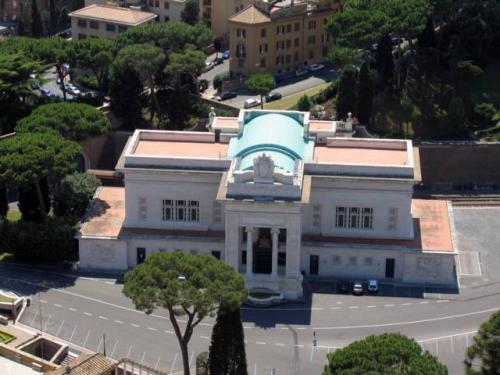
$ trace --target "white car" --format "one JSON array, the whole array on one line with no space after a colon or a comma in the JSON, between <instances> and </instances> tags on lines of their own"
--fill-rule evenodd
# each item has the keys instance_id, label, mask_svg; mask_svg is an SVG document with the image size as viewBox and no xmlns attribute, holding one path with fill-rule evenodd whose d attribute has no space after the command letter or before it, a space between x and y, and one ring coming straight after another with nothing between
<instances>
[{"instance_id":1,"label":"white car","mask_svg":"<svg viewBox=\"0 0 500 375\"><path fill-rule=\"evenodd\" d=\"M355 295L362 295L364 291L363 286L361 281L355 281L353 284L352 293Z\"/></svg>"},{"instance_id":2,"label":"white car","mask_svg":"<svg viewBox=\"0 0 500 375\"><path fill-rule=\"evenodd\" d=\"M379 289L378 282L377 280L368 280L368 284L367 288L369 292L373 293L377 293Z\"/></svg>"},{"instance_id":3,"label":"white car","mask_svg":"<svg viewBox=\"0 0 500 375\"><path fill-rule=\"evenodd\" d=\"M66 87L66 91L71 94L76 96L81 94L81 92L77 87L72 84L68 84Z\"/></svg>"},{"instance_id":4,"label":"white car","mask_svg":"<svg viewBox=\"0 0 500 375\"><path fill-rule=\"evenodd\" d=\"M325 66L321 64L312 64L308 66L308 70L311 72L318 71L324 68Z\"/></svg>"},{"instance_id":5,"label":"white car","mask_svg":"<svg viewBox=\"0 0 500 375\"><path fill-rule=\"evenodd\" d=\"M297 69L299 70L295 70L295 76L298 77L308 74L310 72L306 69Z\"/></svg>"},{"instance_id":6,"label":"white car","mask_svg":"<svg viewBox=\"0 0 500 375\"><path fill-rule=\"evenodd\" d=\"M244 108L246 109L257 106L261 104L261 101L258 99L252 98L248 98L250 99L246 99L244 103Z\"/></svg>"},{"instance_id":7,"label":"white car","mask_svg":"<svg viewBox=\"0 0 500 375\"><path fill-rule=\"evenodd\" d=\"M213 69L215 65L213 61L206 61L205 66L200 70L203 72L207 72L212 69Z\"/></svg>"}]
</instances>

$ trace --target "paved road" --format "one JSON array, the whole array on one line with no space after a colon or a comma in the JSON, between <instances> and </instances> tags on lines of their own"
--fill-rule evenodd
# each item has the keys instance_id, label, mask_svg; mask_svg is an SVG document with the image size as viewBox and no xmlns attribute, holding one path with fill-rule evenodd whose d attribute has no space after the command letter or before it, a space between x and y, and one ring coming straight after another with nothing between
<instances>
[{"instance_id":1,"label":"paved road","mask_svg":"<svg viewBox=\"0 0 500 375\"><path fill-rule=\"evenodd\" d=\"M401 332L417 339L423 347L438 356L449 368L449 374L462 374L464 351L481 323L500 307L500 276L490 275L483 277L465 277L461 280L463 287L459 294L443 290L384 286L380 295L359 297L333 294L330 284L307 284L311 292L308 302L301 304L290 304L267 310L246 308L242 310L250 374L269 374L274 367L277 374L320 374L325 362L326 353L372 333ZM178 345L165 311L158 311L149 316L135 310L130 301L121 294L122 285L116 279L100 277L89 278L0 265L0 288L11 289L32 297L32 303L22 316L21 323L42 330L79 346L98 351L103 351L103 334L106 334L106 352L114 358L128 357L174 374L181 369ZM208 317L196 330L190 345L193 361L197 353L207 350L214 320ZM459 247L464 236L487 236L496 230L492 220L471 233L457 224ZM461 223L463 211L455 210L455 223ZM317 347L311 344L316 331ZM498 210L488 213L494 216L500 214ZM486 250L481 247L476 250L481 253Z\"/></svg>"},{"instance_id":2,"label":"paved road","mask_svg":"<svg viewBox=\"0 0 500 375\"><path fill-rule=\"evenodd\" d=\"M337 78L341 73L339 69L335 69L331 67L327 67L320 71L293 79L289 79L277 85L275 91L278 91L284 97L298 93L317 86ZM201 75L199 79L205 79L209 81L209 87L204 94L207 98L216 95L212 85L213 78L218 74L229 71L229 60L224 60L224 63L215 67L211 70ZM261 99L260 97L251 95L248 91L242 90L236 98L226 100L224 103L234 106L238 108L242 108L246 99L251 98ZM214 54L207 59L207 61L213 60Z\"/></svg>"}]
</instances>

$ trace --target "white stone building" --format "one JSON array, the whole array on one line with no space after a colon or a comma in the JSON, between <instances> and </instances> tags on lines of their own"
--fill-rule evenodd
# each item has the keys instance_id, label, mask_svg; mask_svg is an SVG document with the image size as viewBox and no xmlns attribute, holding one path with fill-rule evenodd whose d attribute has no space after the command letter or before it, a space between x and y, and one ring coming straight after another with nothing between
<instances>
[{"instance_id":1,"label":"white stone building","mask_svg":"<svg viewBox=\"0 0 500 375\"><path fill-rule=\"evenodd\" d=\"M393 280L397 282L456 286L455 257L447 201L412 200L413 186L419 179L418 155L409 140L365 139L349 138L351 123L309 120L309 112L242 110L238 118L211 117L211 132L189 132L137 130L129 140L116 168L124 174L125 188L103 187L98 190L80 231L80 267L86 269L124 270L132 268L154 252L186 251L194 254L209 253L226 261L245 276L249 288L263 287L278 291L291 299L301 297L303 277L322 279L336 278Z\"/></svg>"}]
</instances>

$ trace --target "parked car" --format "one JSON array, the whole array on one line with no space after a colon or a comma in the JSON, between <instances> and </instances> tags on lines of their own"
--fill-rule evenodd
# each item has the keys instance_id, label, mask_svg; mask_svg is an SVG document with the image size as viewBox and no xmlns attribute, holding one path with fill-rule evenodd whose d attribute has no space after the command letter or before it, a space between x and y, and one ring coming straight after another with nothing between
<instances>
[{"instance_id":1,"label":"parked car","mask_svg":"<svg viewBox=\"0 0 500 375\"><path fill-rule=\"evenodd\" d=\"M309 71L305 69L299 69L295 70L295 76L298 77L305 75L309 73Z\"/></svg>"},{"instance_id":2,"label":"parked car","mask_svg":"<svg viewBox=\"0 0 500 375\"><path fill-rule=\"evenodd\" d=\"M51 94L51 91L45 88L41 87L40 90L42 93L43 94L47 96L51 96L52 92Z\"/></svg>"},{"instance_id":3,"label":"parked car","mask_svg":"<svg viewBox=\"0 0 500 375\"><path fill-rule=\"evenodd\" d=\"M346 281L338 281L337 284L337 292L340 293L345 294L349 292L349 283Z\"/></svg>"},{"instance_id":4,"label":"parked car","mask_svg":"<svg viewBox=\"0 0 500 375\"><path fill-rule=\"evenodd\" d=\"M34 81L30 83L32 84L30 85L33 90L40 89L40 85L39 85L38 81Z\"/></svg>"},{"instance_id":5,"label":"parked car","mask_svg":"<svg viewBox=\"0 0 500 375\"><path fill-rule=\"evenodd\" d=\"M66 87L66 91L71 94L77 96L81 94L81 91L74 85L70 83Z\"/></svg>"},{"instance_id":6,"label":"parked car","mask_svg":"<svg viewBox=\"0 0 500 375\"><path fill-rule=\"evenodd\" d=\"M244 103L244 108L249 108L257 106L261 104L261 101L258 99L252 98L248 98L250 99L246 99Z\"/></svg>"},{"instance_id":7,"label":"parked car","mask_svg":"<svg viewBox=\"0 0 500 375\"><path fill-rule=\"evenodd\" d=\"M215 99L219 101L223 101L229 99L237 97L237 93L230 91L226 91L228 92L224 92L216 96L215 95Z\"/></svg>"},{"instance_id":8,"label":"parked car","mask_svg":"<svg viewBox=\"0 0 500 375\"><path fill-rule=\"evenodd\" d=\"M206 65L201 69L201 72L207 72L214 68L215 65L213 61L208 61L204 64Z\"/></svg>"},{"instance_id":9,"label":"parked car","mask_svg":"<svg viewBox=\"0 0 500 375\"><path fill-rule=\"evenodd\" d=\"M222 55L222 57L225 61L226 60L230 58L230 52L229 50L225 50Z\"/></svg>"},{"instance_id":10,"label":"parked car","mask_svg":"<svg viewBox=\"0 0 500 375\"><path fill-rule=\"evenodd\" d=\"M218 65L223 64L224 60L222 57L218 57L213 60L214 65Z\"/></svg>"},{"instance_id":11,"label":"parked car","mask_svg":"<svg viewBox=\"0 0 500 375\"><path fill-rule=\"evenodd\" d=\"M378 282L379 281L375 280L371 279L373 280L368 280L368 284L367 288L368 292L373 293L377 293L379 289Z\"/></svg>"},{"instance_id":12,"label":"parked car","mask_svg":"<svg viewBox=\"0 0 500 375\"><path fill-rule=\"evenodd\" d=\"M275 91L273 91L266 95L265 100L266 102L270 102L281 99L282 97L282 96L279 92Z\"/></svg>"},{"instance_id":13,"label":"parked car","mask_svg":"<svg viewBox=\"0 0 500 375\"><path fill-rule=\"evenodd\" d=\"M362 295L364 291L362 282L360 281L355 281L353 284L353 286L352 291L353 295Z\"/></svg>"},{"instance_id":14,"label":"parked car","mask_svg":"<svg viewBox=\"0 0 500 375\"><path fill-rule=\"evenodd\" d=\"M318 71L324 68L325 66L321 64L312 64L308 66L308 70L311 72L313 72Z\"/></svg>"},{"instance_id":15,"label":"parked car","mask_svg":"<svg viewBox=\"0 0 500 375\"><path fill-rule=\"evenodd\" d=\"M200 79L198 83L198 87L200 92L203 92L208 88L209 84L208 80L204 79Z\"/></svg>"}]
</instances>

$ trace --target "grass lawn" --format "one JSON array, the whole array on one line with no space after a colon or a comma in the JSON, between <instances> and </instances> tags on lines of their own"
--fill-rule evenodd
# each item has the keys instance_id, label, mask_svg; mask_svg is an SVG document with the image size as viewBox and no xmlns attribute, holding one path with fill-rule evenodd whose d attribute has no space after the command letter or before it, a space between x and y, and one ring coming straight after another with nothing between
<instances>
[{"instance_id":1,"label":"grass lawn","mask_svg":"<svg viewBox=\"0 0 500 375\"><path fill-rule=\"evenodd\" d=\"M21 212L17 210L9 210L7 214L7 220L11 221L12 222L19 221L21 218Z\"/></svg>"},{"instance_id":2,"label":"grass lawn","mask_svg":"<svg viewBox=\"0 0 500 375\"><path fill-rule=\"evenodd\" d=\"M306 90L293 95L287 96L279 100L272 102L264 104L264 109L270 109L287 110L291 108L296 105L299 98L306 94L310 97L318 93L329 85L330 85L330 81ZM279 92L279 89L275 90Z\"/></svg>"},{"instance_id":3,"label":"grass lawn","mask_svg":"<svg viewBox=\"0 0 500 375\"><path fill-rule=\"evenodd\" d=\"M7 344L15 339L15 337L9 334L2 331L0 331L0 343L5 344Z\"/></svg>"}]
</instances>

